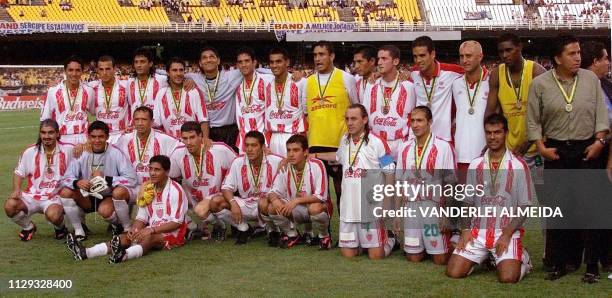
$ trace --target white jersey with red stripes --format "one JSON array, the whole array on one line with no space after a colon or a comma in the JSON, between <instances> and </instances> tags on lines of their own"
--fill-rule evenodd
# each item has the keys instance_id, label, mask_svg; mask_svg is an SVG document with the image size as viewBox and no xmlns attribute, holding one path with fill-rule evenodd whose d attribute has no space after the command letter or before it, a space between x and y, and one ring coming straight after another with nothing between
<instances>
[{"instance_id":1,"label":"white jersey with red stripes","mask_svg":"<svg viewBox=\"0 0 612 298\"><path fill-rule=\"evenodd\" d=\"M151 227L157 227L170 222L174 222L183 225L188 208L188 204L186 194L180 185L176 182L168 178L167 183L162 192L157 194L157 195L150 204L144 207L139 207L136 220L146 223ZM171 234L176 237L178 235L180 228L166 234Z\"/></svg>"},{"instance_id":2,"label":"white jersey with red stripes","mask_svg":"<svg viewBox=\"0 0 612 298\"><path fill-rule=\"evenodd\" d=\"M113 136L123 133L129 124L128 119L130 110L129 107L127 81L123 81L116 79L113 85L108 91L103 85L101 81L90 82L89 85L93 88L94 94L94 106L96 119L107 124L109 128L110 135Z\"/></svg>"},{"instance_id":3,"label":"white jersey with red stripes","mask_svg":"<svg viewBox=\"0 0 612 298\"><path fill-rule=\"evenodd\" d=\"M131 118L133 115L134 110L143 105L149 107L152 111L155 106L155 100L160 90L167 87L168 85L166 76L156 74L148 77L146 81L141 81L136 77L129 78L127 82L128 86L128 98L130 109L129 118L131 124Z\"/></svg>"},{"instance_id":4,"label":"white jersey with red stripes","mask_svg":"<svg viewBox=\"0 0 612 298\"><path fill-rule=\"evenodd\" d=\"M429 140L422 148L418 148L416 136L406 141L401 145L399 150L396 179L402 181L407 181L412 184L430 185L443 185L456 182L456 166L454 150L450 143L436 136L432 133L429 138ZM432 191L427 193L421 193L414 200L421 201L429 200L440 203L440 193ZM417 152L421 152L420 166L417 156Z\"/></svg>"},{"instance_id":5,"label":"white jersey with red stripes","mask_svg":"<svg viewBox=\"0 0 612 298\"><path fill-rule=\"evenodd\" d=\"M238 191L240 198L244 199L251 198L257 198L265 196L271 188L280 163L283 159L278 156L270 154L264 154L259 170L252 166L246 155L240 155L233 161L229 172L223 183L222 190L228 190L232 192Z\"/></svg>"},{"instance_id":6,"label":"white jersey with red stripes","mask_svg":"<svg viewBox=\"0 0 612 298\"><path fill-rule=\"evenodd\" d=\"M158 130L152 129L149 134L148 138L144 139L138 139L136 131L124 134L120 137L115 145L123 152L126 154L136 172L140 185L150 179L149 171L149 162L150 158L156 155L162 155L171 156L172 152L181 144L180 141Z\"/></svg>"},{"instance_id":7,"label":"white jersey with red stripes","mask_svg":"<svg viewBox=\"0 0 612 298\"><path fill-rule=\"evenodd\" d=\"M512 219L505 214L501 215L501 208L514 208L532 205L534 193L529 168L524 160L515 156L510 150L506 149L504 156L499 164L496 179L492 179L494 177L494 172L490 171L489 154L489 150L486 151L484 155L473 160L468 168L467 181L467 185L484 185L484 196L475 195L466 197L465 202L476 207L494 207L498 215L496 216L474 218L472 222L472 233L474 237L485 239L485 247L492 248L497 239L501 235L500 231L508 225ZM493 181L496 181L495 187L492 187Z\"/></svg>"},{"instance_id":8,"label":"white jersey with red stripes","mask_svg":"<svg viewBox=\"0 0 612 298\"><path fill-rule=\"evenodd\" d=\"M266 101L265 96L265 88L268 83L264 76L254 73L251 82L247 82L243 77L239 86L235 90L236 108L236 118L239 134L236 142L236 146L242 153L244 150L244 141L246 133L253 131L258 131L264 134L265 122L265 105Z\"/></svg>"},{"instance_id":9,"label":"white jersey with red stripes","mask_svg":"<svg viewBox=\"0 0 612 298\"><path fill-rule=\"evenodd\" d=\"M306 102L303 91L304 92L306 81L304 78L297 82L293 81L291 74L288 74L284 85L278 85L273 81L267 83L266 88L265 116L267 137L272 133L288 133L292 134L305 133L308 127L306 116Z\"/></svg>"},{"instance_id":10,"label":"white jersey with red stripes","mask_svg":"<svg viewBox=\"0 0 612 298\"><path fill-rule=\"evenodd\" d=\"M192 155L184 145L179 147L171 154L171 166L170 177L175 178L182 177L182 185L188 193L191 202L196 203L204 199L221 192L221 188L224 178L227 174L233 161L236 157L236 153L224 143L215 142L211 148L202 155L199 166ZM198 176L198 167L200 171Z\"/></svg>"},{"instance_id":11,"label":"white jersey with red stripes","mask_svg":"<svg viewBox=\"0 0 612 298\"><path fill-rule=\"evenodd\" d=\"M364 102L364 97L366 96L367 92L372 86L372 85L368 80L367 78L364 79L363 77L359 75L355 75L356 85L356 90L357 94L358 102L363 104Z\"/></svg>"},{"instance_id":12,"label":"white jersey with red stripes","mask_svg":"<svg viewBox=\"0 0 612 298\"><path fill-rule=\"evenodd\" d=\"M56 195L61 187L61 179L73 157L73 151L74 145L57 141L52 157L48 160L43 145L40 149L34 144L25 149L19 159L17 166L14 171L15 174L27 180L27 188L22 191L23 195L29 196L35 200L42 201L53 199Z\"/></svg>"},{"instance_id":13,"label":"white jersey with red stripes","mask_svg":"<svg viewBox=\"0 0 612 298\"><path fill-rule=\"evenodd\" d=\"M431 109L433 117L433 122L431 130L435 135L447 141L451 141L452 109L452 83L463 74L463 70L460 66L453 64L447 64L436 61L433 76L430 80L425 80L418 69L411 72L411 78L414 84L416 96L416 106L424 106L428 105L428 101L427 94L429 93L431 97Z\"/></svg>"},{"instance_id":14,"label":"white jersey with red stripes","mask_svg":"<svg viewBox=\"0 0 612 298\"><path fill-rule=\"evenodd\" d=\"M311 195L324 202L328 202L327 181L328 179L324 164L319 159L308 159L305 164L301 177L298 177L290 164L284 170L280 168L275 178L272 189L269 191L276 194L281 198L289 201L294 199L299 196Z\"/></svg>"},{"instance_id":15,"label":"white jersey with red stripes","mask_svg":"<svg viewBox=\"0 0 612 298\"><path fill-rule=\"evenodd\" d=\"M160 128L166 133L176 138L180 138L180 129L183 124L188 121L195 121L199 123L204 121L208 121L208 116L205 103L200 90L195 88L187 92L182 88L180 92L180 106L178 110L173 97L172 92L170 87L166 87L161 89L157 95L154 111L154 118L155 126Z\"/></svg>"},{"instance_id":16,"label":"white jersey with red stripes","mask_svg":"<svg viewBox=\"0 0 612 298\"><path fill-rule=\"evenodd\" d=\"M380 78L367 91L363 103L369 114L369 124L372 131L379 136L387 141L390 147L393 156L396 157L398 148L401 141L407 139L410 131L410 118L416 102L413 84L408 81L399 82L394 90L394 82L387 82ZM390 98L388 112L384 109L385 97Z\"/></svg>"},{"instance_id":17,"label":"white jersey with red stripes","mask_svg":"<svg viewBox=\"0 0 612 298\"><path fill-rule=\"evenodd\" d=\"M88 124L88 112L93 114L93 104L94 96L92 88L82 83L77 90L68 91L65 82L59 84L50 88L47 93L46 99L41 112L40 120L51 119L55 120L59 126L61 135L86 135Z\"/></svg>"}]
</instances>

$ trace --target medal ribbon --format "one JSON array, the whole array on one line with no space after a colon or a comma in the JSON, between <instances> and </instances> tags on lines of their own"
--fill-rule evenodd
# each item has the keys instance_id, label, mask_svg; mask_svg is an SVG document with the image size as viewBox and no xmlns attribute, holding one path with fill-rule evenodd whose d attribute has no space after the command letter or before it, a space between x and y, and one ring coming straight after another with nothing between
<instances>
[{"instance_id":1,"label":"medal ribbon","mask_svg":"<svg viewBox=\"0 0 612 298\"><path fill-rule=\"evenodd\" d=\"M520 97L521 93L522 84L524 77L524 68L525 60L523 59L522 61L521 74L518 88L518 92L514 86L510 72L509 67L505 67L507 77L511 88L515 94L517 103L518 105L521 101Z\"/></svg>"},{"instance_id":2,"label":"medal ribbon","mask_svg":"<svg viewBox=\"0 0 612 298\"><path fill-rule=\"evenodd\" d=\"M302 169L302 174L299 181L297 181L297 171L293 165L291 165L290 170L292 179L296 188L296 193L299 194L302 190L304 178L305 174L307 170L306 167L308 166L308 162L307 161L303 170Z\"/></svg>"},{"instance_id":3,"label":"medal ribbon","mask_svg":"<svg viewBox=\"0 0 612 298\"><path fill-rule=\"evenodd\" d=\"M425 81L422 76L421 78L426 95L428 103L431 104L434 92L435 92L435 85L437 77L434 77L433 80L431 88L429 92L428 91Z\"/></svg>"},{"instance_id":4,"label":"medal ribbon","mask_svg":"<svg viewBox=\"0 0 612 298\"><path fill-rule=\"evenodd\" d=\"M66 83L64 83L66 92L66 96L68 99L69 107L71 112L74 112L74 106L76 102L76 101L80 96L82 89L81 91L80 83L79 86L77 88L77 92L75 96L73 97L71 97L69 88L68 87Z\"/></svg>"},{"instance_id":5,"label":"medal ribbon","mask_svg":"<svg viewBox=\"0 0 612 298\"><path fill-rule=\"evenodd\" d=\"M469 82L468 84L467 77L467 73L464 77L464 78L466 85L466 89L468 96L469 103L471 108L473 108L477 93L479 89L479 87L484 75L484 72L481 67L481 71L480 78L476 86L473 96L470 93Z\"/></svg>"},{"instance_id":6,"label":"medal ribbon","mask_svg":"<svg viewBox=\"0 0 612 298\"><path fill-rule=\"evenodd\" d=\"M389 106L391 99L391 98L397 87L399 83L399 71L398 73L393 84L393 87L388 97L386 96L386 92L384 92L385 86L381 84L381 91L383 95L383 98L384 106L387 107ZM382 84L382 79L381 82Z\"/></svg>"},{"instance_id":7,"label":"medal ribbon","mask_svg":"<svg viewBox=\"0 0 612 298\"><path fill-rule=\"evenodd\" d=\"M248 105L249 107L252 101L252 96L255 83L257 79L257 74L255 73L253 77L252 81L249 88L249 93L248 98L245 90L246 80L244 77L241 86L242 84L242 90L243 96L245 99L247 107Z\"/></svg>"},{"instance_id":8,"label":"medal ribbon","mask_svg":"<svg viewBox=\"0 0 612 298\"><path fill-rule=\"evenodd\" d=\"M105 108L107 113L109 112L111 105L111 99L112 93L114 89L116 82L116 80L113 84L113 85L110 90L110 93L108 92L106 87L102 86L104 90L105 102Z\"/></svg>"},{"instance_id":9,"label":"medal ribbon","mask_svg":"<svg viewBox=\"0 0 612 298\"><path fill-rule=\"evenodd\" d=\"M217 72L217 75L215 79L215 84L214 82L215 87L211 94L210 87L207 80L205 78L205 85L209 100L209 102L212 102L216 94L218 87L219 82L220 72Z\"/></svg>"},{"instance_id":10,"label":"medal ribbon","mask_svg":"<svg viewBox=\"0 0 612 298\"><path fill-rule=\"evenodd\" d=\"M136 143L136 145L138 156L138 161L139 163L143 163L143 160L142 160L145 154L145 152L148 147L149 142L151 138L153 132L152 129L148 136L145 145L141 149L140 144L141 143L136 133L134 135L134 143Z\"/></svg>"},{"instance_id":11,"label":"medal ribbon","mask_svg":"<svg viewBox=\"0 0 612 298\"><path fill-rule=\"evenodd\" d=\"M577 75L576 77L573 84L570 96L568 96L568 95L556 76L554 71L553 70L552 74L555 81L558 87L562 93L565 100L567 104L572 104L574 100L578 79Z\"/></svg>"},{"instance_id":12,"label":"medal ribbon","mask_svg":"<svg viewBox=\"0 0 612 298\"><path fill-rule=\"evenodd\" d=\"M431 139L431 133L430 133L427 138L424 146L420 154L419 155L418 148L418 142L415 140L414 154L415 158L415 164L416 170L420 171L421 169L422 161L426 151Z\"/></svg>"},{"instance_id":13,"label":"medal ribbon","mask_svg":"<svg viewBox=\"0 0 612 298\"><path fill-rule=\"evenodd\" d=\"M278 85L275 81L275 87L276 101L277 107L279 111L282 109L283 105L283 100L285 91L285 87L287 80L287 78L286 78L282 85L282 91L279 96L278 89Z\"/></svg>"},{"instance_id":14,"label":"medal ribbon","mask_svg":"<svg viewBox=\"0 0 612 298\"><path fill-rule=\"evenodd\" d=\"M183 88L179 89L178 100L177 102L177 98L175 95L174 89L173 91L172 88L169 88L171 94L173 99L173 103L175 107L177 115L181 113L181 101Z\"/></svg>"},{"instance_id":15,"label":"medal ribbon","mask_svg":"<svg viewBox=\"0 0 612 298\"><path fill-rule=\"evenodd\" d=\"M349 151L349 168L352 169L355 163L356 159L357 156L362 146L363 142L363 137L364 136L360 137L359 143L356 151L353 155L350 150L351 146L352 140L349 140L349 143L350 142L348 147Z\"/></svg>"},{"instance_id":16,"label":"medal ribbon","mask_svg":"<svg viewBox=\"0 0 612 298\"><path fill-rule=\"evenodd\" d=\"M146 94L146 90L148 86L150 77L151 76L147 77L146 83L144 84L144 88L143 88L141 80L138 80L139 84L138 83L138 88L140 100L141 105L145 105L144 104L145 99L144 98Z\"/></svg>"},{"instance_id":17,"label":"medal ribbon","mask_svg":"<svg viewBox=\"0 0 612 298\"><path fill-rule=\"evenodd\" d=\"M204 146L202 145L201 144L199 160L195 160L197 159L192 155L192 157L194 160L195 167L196 173L196 177L201 178L202 168L205 161Z\"/></svg>"},{"instance_id":18,"label":"medal ribbon","mask_svg":"<svg viewBox=\"0 0 612 298\"><path fill-rule=\"evenodd\" d=\"M489 151L488 158L489 174L491 183L492 183L491 195L493 195L497 194L496 184L500 168L501 168L501 161L503 160L503 156L502 154L502 158L499 163L498 168L494 170L492 163L491 157ZM504 150L504 154L505 156L505 152ZM495 174L492 173L495 172Z\"/></svg>"},{"instance_id":19,"label":"medal ribbon","mask_svg":"<svg viewBox=\"0 0 612 298\"><path fill-rule=\"evenodd\" d=\"M259 191L260 177L262 170L262 169L265 165L263 158L260 165L260 166L257 172L257 175L255 175L255 171L253 166L252 163L249 162L250 173L252 177L256 192L258 192Z\"/></svg>"},{"instance_id":20,"label":"medal ribbon","mask_svg":"<svg viewBox=\"0 0 612 298\"><path fill-rule=\"evenodd\" d=\"M323 100L326 90L331 79L335 71L335 68L333 68L327 80L323 89L322 91L321 88L319 73L317 73L317 83L319 93L320 103L321 104L323 104Z\"/></svg>"},{"instance_id":21,"label":"medal ribbon","mask_svg":"<svg viewBox=\"0 0 612 298\"><path fill-rule=\"evenodd\" d=\"M53 165L53 158L57 149L57 143L53 150L50 154L46 152L45 151L45 155L47 163L47 170L49 171Z\"/></svg>"}]
</instances>

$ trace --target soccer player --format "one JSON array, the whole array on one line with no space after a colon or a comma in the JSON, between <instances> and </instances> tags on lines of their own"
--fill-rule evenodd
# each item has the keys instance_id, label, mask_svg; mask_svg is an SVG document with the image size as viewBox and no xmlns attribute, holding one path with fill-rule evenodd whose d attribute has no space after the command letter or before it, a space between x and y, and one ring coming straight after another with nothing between
<instances>
[{"instance_id":1,"label":"soccer player","mask_svg":"<svg viewBox=\"0 0 612 298\"><path fill-rule=\"evenodd\" d=\"M485 185L483 196L476 195L469 196L463 201L466 205L481 208L496 208L497 212L502 208L523 208L532 205L533 189L529 169L525 162L513 154L506 145L506 137L508 133L508 124L506 119L498 114L491 114L485 120L484 125L487 149L483 156L476 158L470 163L467 181L468 185ZM522 243L524 232L522 227L525 217L508 218L499 216L495 217L473 218L471 224L465 225L458 243L447 265L446 275L452 278L463 278L471 273L473 266L482 262L491 252L495 258L498 280L503 283L515 283L521 280L531 269L530 258Z\"/></svg>"},{"instance_id":2,"label":"soccer player","mask_svg":"<svg viewBox=\"0 0 612 298\"><path fill-rule=\"evenodd\" d=\"M215 142L207 149L204 143L203 134L201 128L197 122L189 121L183 124L181 128L181 138L184 145L179 147L172 153L171 158L172 165L169 173L170 177L178 181L180 179L183 187L186 192L189 204L198 216L204 220L204 224L202 232L202 237L204 241L210 237L208 231L208 222L215 222L215 227L213 230L213 237L219 238L223 238L220 230L225 228L222 221L215 221L215 218L211 217L209 204L211 199L216 196L221 197L221 188L223 180L227 175L232 162L236 157L235 152L228 146L220 142Z\"/></svg>"},{"instance_id":3,"label":"soccer player","mask_svg":"<svg viewBox=\"0 0 612 298\"><path fill-rule=\"evenodd\" d=\"M201 124L204 137L208 139L209 133L209 128L207 111L203 96L198 88L194 88L188 91L184 88L185 74L185 61L177 57L170 59L166 66L166 70L168 75L168 87L162 88L155 99L154 118L155 126L163 129L164 132L176 138L180 138L180 129L183 123L190 121L195 121Z\"/></svg>"},{"instance_id":4,"label":"soccer player","mask_svg":"<svg viewBox=\"0 0 612 298\"><path fill-rule=\"evenodd\" d=\"M453 117L452 112L452 83L463 74L463 70L459 65L441 63L436 60L436 52L432 39L427 36L420 36L412 42L412 51L414 62L416 67L411 73L411 78L414 83L417 100L415 105L429 107L433 114L432 132L437 136L447 141L451 141L452 134L451 130Z\"/></svg>"},{"instance_id":5,"label":"soccer player","mask_svg":"<svg viewBox=\"0 0 612 298\"><path fill-rule=\"evenodd\" d=\"M273 48L269 53L269 63L274 76L274 81L268 82L266 86L266 107L265 114L266 128L265 128L269 146L271 152L282 157L286 157L286 142L293 134L305 134L308 127L305 114L306 108L306 104L303 92L306 80L302 79L297 82L293 81L293 75L287 72L290 64L289 55L285 49L279 48Z\"/></svg>"},{"instance_id":6,"label":"soccer player","mask_svg":"<svg viewBox=\"0 0 612 298\"><path fill-rule=\"evenodd\" d=\"M465 183L466 173L470 162L475 158L480 156L485 144L485 140L484 129L482 125L487 103L487 95L489 91L489 74L486 68L481 65L483 57L483 53L481 45L477 41L469 40L462 43L459 48L460 62L465 71L463 77L454 81L452 87L453 98L456 109L456 128L454 134L454 142L456 150L459 181L461 183Z\"/></svg>"},{"instance_id":7,"label":"soccer player","mask_svg":"<svg viewBox=\"0 0 612 298\"><path fill-rule=\"evenodd\" d=\"M367 80L376 72L377 62L377 49L370 45L360 46L354 53L353 56L353 69L356 74L355 78L357 86L357 95L359 103L363 103L364 98L366 91L371 84Z\"/></svg>"},{"instance_id":8,"label":"soccer player","mask_svg":"<svg viewBox=\"0 0 612 298\"><path fill-rule=\"evenodd\" d=\"M135 109L132 117L135 130L129 133L123 134L116 143L116 147L126 154L139 180L139 184L149 181L149 174L148 161L152 156L159 155L171 156L171 154L180 143L178 140L158 130L153 129L153 112L151 108L143 105Z\"/></svg>"},{"instance_id":9,"label":"soccer player","mask_svg":"<svg viewBox=\"0 0 612 298\"><path fill-rule=\"evenodd\" d=\"M282 158L278 156L264 153L265 139L263 134L257 131L251 131L245 135L245 155L238 156L232 163L228 174L223 183L222 190L223 197L213 197L210 203L210 209L220 219L230 224L238 230L238 236L235 244L246 244L250 236L255 233L255 229L248 224L247 221L257 221L257 229L262 228L263 224L259 221L258 203L260 199L265 198L272 186L273 181ZM234 192L238 192L238 196L234 196Z\"/></svg>"},{"instance_id":10,"label":"soccer player","mask_svg":"<svg viewBox=\"0 0 612 298\"><path fill-rule=\"evenodd\" d=\"M149 160L150 182L153 186L151 200L138 207L138 213L131 229L125 233L113 236L111 241L104 243L100 243L89 248L85 248L79 240L72 234L68 234L67 245L76 260L83 260L96 257L104 256L110 253L109 263L118 263L141 257L153 249L164 249L168 250L184 245L184 237L186 226L184 220L187 209L185 193L179 184L169 179L167 174L170 169L170 159L163 155L156 155Z\"/></svg>"},{"instance_id":11,"label":"soccer player","mask_svg":"<svg viewBox=\"0 0 612 298\"><path fill-rule=\"evenodd\" d=\"M412 111L411 127L415 137L408 140L400 146L397 166L399 174L398 179L413 184L443 186L455 183L455 158L453 149L449 142L437 137L432 131L432 112L427 106L418 106ZM447 220L442 218L422 217L406 218L404 222L404 249L408 261L415 262L422 261L426 253L431 255L434 263L440 265L447 264L449 249L449 238ZM440 194L432 193L424 195L416 194L406 202L405 206L415 210L422 208L435 208L446 205L444 197Z\"/></svg>"},{"instance_id":12,"label":"soccer player","mask_svg":"<svg viewBox=\"0 0 612 298\"><path fill-rule=\"evenodd\" d=\"M113 57L105 55L99 58L97 62L97 73L100 80L88 83L93 88L94 96L94 108L96 119L107 124L110 130L109 143L114 144L129 125L129 113L128 86L126 81L122 81L115 77L115 61Z\"/></svg>"},{"instance_id":13,"label":"soccer player","mask_svg":"<svg viewBox=\"0 0 612 298\"><path fill-rule=\"evenodd\" d=\"M97 211L100 216L113 225L114 233L120 233L121 229L128 230L131 224L128 203L131 199L135 199L135 191L138 181L136 174L127 157L116 147L107 143L109 135L109 128L103 121L93 121L88 129L88 143L91 147L92 152L84 151L81 156L70 163L62 181L63 187L59 193L67 216L74 228L75 237L79 240L83 240L87 238L84 232L79 214L79 207L86 212L92 212Z\"/></svg>"},{"instance_id":14,"label":"soccer player","mask_svg":"<svg viewBox=\"0 0 612 298\"><path fill-rule=\"evenodd\" d=\"M78 56L70 56L64 64L65 80L49 89L41 113L40 120L52 119L58 122L60 128L59 133L64 143L80 144L85 143L87 139L88 112L93 114L93 90L88 86L80 81L83 71L83 62Z\"/></svg>"},{"instance_id":15,"label":"soccer player","mask_svg":"<svg viewBox=\"0 0 612 298\"><path fill-rule=\"evenodd\" d=\"M307 138L302 135L294 135L286 141L288 166L283 169L280 169L274 180L273 186L267 197L259 200L259 209L261 216L269 227L275 225L279 227L283 233L279 244L284 248L291 248L299 242L299 236L294 224L314 223L319 233L317 239L311 234L311 243L319 243L320 250L329 250L332 245L332 240L328 230L330 215L333 211L331 203L328 198L327 185L327 177L323 163L319 159L308 159L308 145ZM273 246L276 236L270 233L270 241Z\"/></svg>"},{"instance_id":16,"label":"soccer player","mask_svg":"<svg viewBox=\"0 0 612 298\"><path fill-rule=\"evenodd\" d=\"M358 102L356 83L353 76L339 69L334 66L335 53L332 43L325 41L320 41L315 44L313 48L314 61L316 73L307 78L305 90L307 120L309 124L308 133L309 153L315 153L336 152L340 144L340 140L346 132L346 126L344 114L350 104ZM342 177L342 170L339 165L330 164L325 161L327 173L333 178L337 201L340 202Z\"/></svg>"},{"instance_id":17,"label":"soccer player","mask_svg":"<svg viewBox=\"0 0 612 298\"><path fill-rule=\"evenodd\" d=\"M390 45L383 45L378 52L378 68L381 78L377 79L375 84L366 90L366 94L363 97L363 104L368 112L369 126L373 132L386 141L391 150L391 154L396 160L399 147L404 139L408 138L410 117L412 110L415 106L415 95L413 84L408 81L402 81L397 67L400 61L400 50L396 46Z\"/></svg>"},{"instance_id":18,"label":"soccer player","mask_svg":"<svg viewBox=\"0 0 612 298\"><path fill-rule=\"evenodd\" d=\"M22 154L13 175L13 191L4 205L5 212L10 219L22 228L19 236L22 241L30 241L38 228L31 222L31 216L36 213L44 214L47 221L53 224L55 232L55 239L64 239L67 232L63 222L63 215L64 211L61 201L57 195L61 179L73 157L73 145L59 141L60 137L59 126L55 120L47 119L40 122L38 142L26 148ZM28 187L22 191L22 183L24 179L28 181Z\"/></svg>"},{"instance_id":19,"label":"soccer player","mask_svg":"<svg viewBox=\"0 0 612 298\"><path fill-rule=\"evenodd\" d=\"M159 91L163 88L167 87L167 78L164 76L155 74L154 61L153 53L148 48L138 48L133 55L133 65L136 76L128 79L128 83L129 90L128 95L131 111L130 116L139 106L146 106L152 110L154 109L155 103L155 99Z\"/></svg>"},{"instance_id":20,"label":"soccer player","mask_svg":"<svg viewBox=\"0 0 612 298\"><path fill-rule=\"evenodd\" d=\"M382 177L372 177L378 184L393 184L395 166L388 146L385 140L370 132L367 112L364 106L360 104L351 104L345 112L345 117L348 133L343 136L337 153L316 153L313 157L331 161L337 161L342 165L343 175L342 186L345 191L341 198L340 206L339 243L342 255L350 258L358 255L361 248L368 250L369 259L382 259L389 255L394 247L396 242L393 234L386 231L382 218L374 219L371 210L365 210L361 207L367 202L371 208L380 207L380 203L376 201L370 201L366 194L361 193L361 182L367 171L375 170L380 172L371 175L378 175Z\"/></svg>"}]
</instances>

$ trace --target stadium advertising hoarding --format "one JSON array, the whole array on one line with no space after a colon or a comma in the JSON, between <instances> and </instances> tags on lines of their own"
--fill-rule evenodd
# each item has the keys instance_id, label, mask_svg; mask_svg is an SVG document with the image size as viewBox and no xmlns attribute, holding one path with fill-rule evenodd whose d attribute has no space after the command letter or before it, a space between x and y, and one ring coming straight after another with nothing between
<instances>
[{"instance_id":1,"label":"stadium advertising hoarding","mask_svg":"<svg viewBox=\"0 0 612 298\"><path fill-rule=\"evenodd\" d=\"M316 32L350 32L354 31L357 27L357 23L281 23L277 24L274 24L274 32L278 41L283 40L288 32L299 34L304 34Z\"/></svg>"},{"instance_id":2,"label":"stadium advertising hoarding","mask_svg":"<svg viewBox=\"0 0 612 298\"><path fill-rule=\"evenodd\" d=\"M87 25L83 23L43 23L21 22L0 22L0 35L30 34L35 33L83 33L87 32Z\"/></svg>"},{"instance_id":3,"label":"stadium advertising hoarding","mask_svg":"<svg viewBox=\"0 0 612 298\"><path fill-rule=\"evenodd\" d=\"M45 95L49 85L58 77L62 77L64 67L56 65L20 65L16 66L4 65L0 65L0 111L11 110L40 109L43 103Z\"/></svg>"}]
</instances>

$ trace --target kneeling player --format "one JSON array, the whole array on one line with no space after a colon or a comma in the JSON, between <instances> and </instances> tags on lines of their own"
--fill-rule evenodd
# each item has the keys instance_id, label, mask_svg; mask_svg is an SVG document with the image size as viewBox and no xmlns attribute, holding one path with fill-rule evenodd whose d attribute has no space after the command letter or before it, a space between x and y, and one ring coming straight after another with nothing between
<instances>
[{"instance_id":1,"label":"kneeling player","mask_svg":"<svg viewBox=\"0 0 612 298\"><path fill-rule=\"evenodd\" d=\"M95 121L88 127L88 140L93 152L84 152L79 158L72 161L69 166L63 180L64 188L59 192L67 216L73 226L77 238L81 240L86 239L79 214L81 208L86 212L97 212L106 220L113 225L114 233L119 233L130 228L130 219L128 203L131 198L136 198L134 193L137 183L137 176L127 157L116 147L107 143L109 136L109 127L101 121Z\"/></svg>"},{"instance_id":2,"label":"kneeling player","mask_svg":"<svg viewBox=\"0 0 612 298\"><path fill-rule=\"evenodd\" d=\"M280 240L281 247L290 248L299 242L298 233L294 224L301 224L314 223L320 233L314 243L318 242L321 250L327 250L331 248L332 243L328 228L330 216L332 209L327 193L327 175L323 163L316 159L308 159L308 142L306 137L302 135L293 135L286 141L288 166L284 169L279 170L267 199L261 199L259 203L260 214L270 227L273 221L284 233ZM272 245L274 240L271 234L270 241Z\"/></svg>"},{"instance_id":3,"label":"kneeling player","mask_svg":"<svg viewBox=\"0 0 612 298\"><path fill-rule=\"evenodd\" d=\"M524 161L517 157L506 148L506 135L508 131L507 119L498 114L493 114L485 119L485 130L487 149L483 156L475 159L470 163L467 178L467 185L485 185L484 195L468 197L464 200L465 205L481 208L494 208L499 213L502 208L518 208L532 205L533 186L528 167ZM471 273L473 266L480 263L487 258L490 251L493 255L497 266L498 280L503 283L515 283L521 280L531 269L530 258L522 243L524 217L509 218L498 216L497 217L477 218L472 219L471 227L467 228L467 223L456 248L448 263L446 272L447 276L454 278L463 278Z\"/></svg>"},{"instance_id":4,"label":"kneeling player","mask_svg":"<svg viewBox=\"0 0 612 298\"><path fill-rule=\"evenodd\" d=\"M184 220L187 209L187 201L185 193L179 184L168 178L168 173L170 169L170 161L168 157L161 155L156 155L149 160L150 184L143 185L143 194L138 200L139 209L134 224L128 232L113 236L111 242L101 243L89 248L84 248L80 242L76 240L73 234L69 234L67 238L67 245L77 261L106 255L110 252L109 263L117 263L140 257L153 249L170 249L183 245L186 228ZM148 185L153 186L148 189Z\"/></svg>"},{"instance_id":5,"label":"kneeling player","mask_svg":"<svg viewBox=\"0 0 612 298\"><path fill-rule=\"evenodd\" d=\"M19 234L22 241L30 241L36 231L36 227L31 220L31 216L36 213L43 213L46 219L54 225L56 239L63 239L66 234L66 229L63 223L63 209L62 204L57 194L62 176L66 170L68 164L72 158L73 145L59 142L60 132L58 123L54 120L47 119L40 122L39 135L37 143L28 147L22 154L13 175L13 191L4 206L7 216L23 229ZM30 183L25 191L20 190L24 178Z\"/></svg>"}]
</instances>

